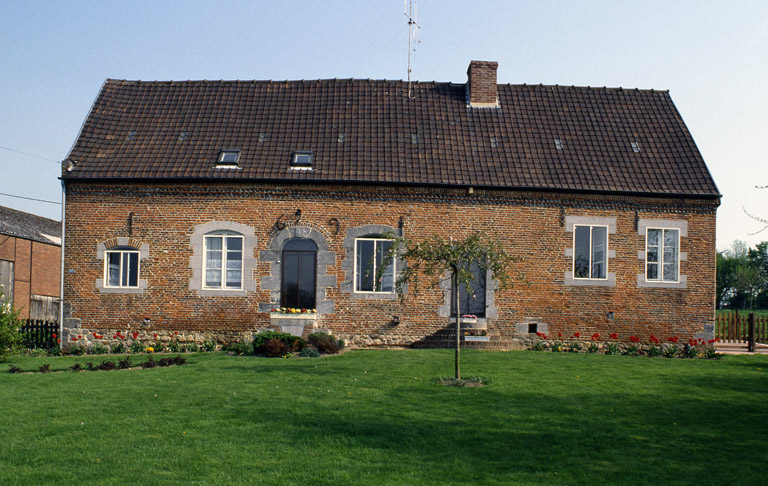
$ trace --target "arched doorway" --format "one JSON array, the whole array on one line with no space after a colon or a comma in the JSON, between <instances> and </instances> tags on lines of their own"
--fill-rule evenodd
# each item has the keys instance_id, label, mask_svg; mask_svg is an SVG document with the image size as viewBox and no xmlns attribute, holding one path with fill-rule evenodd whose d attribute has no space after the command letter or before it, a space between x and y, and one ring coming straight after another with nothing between
<instances>
[{"instance_id":1,"label":"arched doorway","mask_svg":"<svg viewBox=\"0 0 768 486\"><path fill-rule=\"evenodd\" d=\"M309 238L293 238L286 241L282 248L281 263L281 307L312 309L316 307L316 269L318 245Z\"/></svg>"}]
</instances>

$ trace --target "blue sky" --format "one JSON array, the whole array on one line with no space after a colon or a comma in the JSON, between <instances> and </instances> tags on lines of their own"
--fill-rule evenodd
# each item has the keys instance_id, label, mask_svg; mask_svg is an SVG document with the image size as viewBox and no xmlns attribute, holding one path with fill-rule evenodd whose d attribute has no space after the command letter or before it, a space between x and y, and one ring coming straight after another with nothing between
<instances>
[{"instance_id":1,"label":"blue sky","mask_svg":"<svg viewBox=\"0 0 768 486\"><path fill-rule=\"evenodd\" d=\"M58 161L65 158L105 78L156 80L178 79L298 79L343 78L405 79L407 75L407 36L403 1L284 1L280 2L148 1L4 1L0 2L0 148L0 192L59 202L61 195ZM768 122L768 2L652 1L452 1L422 0L416 1L421 28L413 59L413 80L466 82L466 68L471 59L499 61L499 83L533 83L669 89L724 197L718 216L718 248L728 247L735 238L753 244L768 239L768 230L753 236L763 226L745 216L743 208L768 218L768 189L756 189L755 185L768 185L768 160L765 147ZM0 204L59 220L60 206L0 196Z\"/></svg>"}]
</instances>

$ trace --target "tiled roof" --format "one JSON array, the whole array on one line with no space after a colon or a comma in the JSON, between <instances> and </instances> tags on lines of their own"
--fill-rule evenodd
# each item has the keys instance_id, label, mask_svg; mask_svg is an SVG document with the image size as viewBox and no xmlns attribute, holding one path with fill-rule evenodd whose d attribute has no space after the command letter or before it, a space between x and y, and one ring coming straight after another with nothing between
<instances>
[{"instance_id":1,"label":"tiled roof","mask_svg":"<svg viewBox=\"0 0 768 486\"><path fill-rule=\"evenodd\" d=\"M60 246L61 230L61 222L6 207L0 205L0 234L7 235Z\"/></svg>"},{"instance_id":2,"label":"tiled roof","mask_svg":"<svg viewBox=\"0 0 768 486\"><path fill-rule=\"evenodd\" d=\"M718 196L718 190L686 126L666 91L534 85L498 85L499 108L468 108L464 84L416 82L410 99L406 82L381 80L250 81L205 81L151 82L106 80L68 158L75 166L62 172L64 179L185 179L276 180L327 182L428 184L676 195ZM314 171L290 170L289 163L293 151L313 151ZM216 169L216 159L223 148L240 150L239 169Z\"/></svg>"}]
</instances>

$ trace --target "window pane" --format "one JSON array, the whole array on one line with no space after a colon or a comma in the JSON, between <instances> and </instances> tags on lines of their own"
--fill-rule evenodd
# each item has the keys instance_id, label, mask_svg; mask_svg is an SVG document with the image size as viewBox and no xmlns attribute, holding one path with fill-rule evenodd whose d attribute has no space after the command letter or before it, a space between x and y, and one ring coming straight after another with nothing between
<instances>
[{"instance_id":1,"label":"window pane","mask_svg":"<svg viewBox=\"0 0 768 486\"><path fill-rule=\"evenodd\" d=\"M108 261L108 270L107 272L108 286L116 287L120 286L120 262L121 254L117 252L107 253Z\"/></svg>"},{"instance_id":2,"label":"window pane","mask_svg":"<svg viewBox=\"0 0 768 486\"><path fill-rule=\"evenodd\" d=\"M677 280L677 264L670 264L664 263L664 273L663 277L664 281L671 281L673 282Z\"/></svg>"},{"instance_id":3,"label":"window pane","mask_svg":"<svg viewBox=\"0 0 768 486\"><path fill-rule=\"evenodd\" d=\"M375 242L372 240L357 240L357 253L356 258L357 262L356 275L356 291L373 291L374 269L374 252Z\"/></svg>"},{"instance_id":4,"label":"window pane","mask_svg":"<svg viewBox=\"0 0 768 486\"><path fill-rule=\"evenodd\" d=\"M658 264L656 263L648 263L647 266L646 280L658 280Z\"/></svg>"},{"instance_id":5,"label":"window pane","mask_svg":"<svg viewBox=\"0 0 768 486\"><path fill-rule=\"evenodd\" d=\"M299 267L299 252L290 252L283 252L283 271L282 306L287 307L298 307Z\"/></svg>"},{"instance_id":6,"label":"window pane","mask_svg":"<svg viewBox=\"0 0 768 486\"><path fill-rule=\"evenodd\" d=\"M658 263L659 259L659 256L658 247L651 247L649 246L647 250L646 259L647 263Z\"/></svg>"},{"instance_id":7,"label":"window pane","mask_svg":"<svg viewBox=\"0 0 768 486\"><path fill-rule=\"evenodd\" d=\"M222 274L221 270L213 269L206 269L206 287L221 287L221 274Z\"/></svg>"},{"instance_id":8,"label":"window pane","mask_svg":"<svg viewBox=\"0 0 768 486\"><path fill-rule=\"evenodd\" d=\"M648 240L647 244L649 247L654 246L658 246L659 244L659 238L660 230L656 229L649 229L647 232L647 236Z\"/></svg>"},{"instance_id":9,"label":"window pane","mask_svg":"<svg viewBox=\"0 0 768 486\"><path fill-rule=\"evenodd\" d=\"M230 251L242 251L242 238L240 237L228 237L227 240L227 250Z\"/></svg>"},{"instance_id":10,"label":"window pane","mask_svg":"<svg viewBox=\"0 0 768 486\"><path fill-rule=\"evenodd\" d=\"M592 265L591 278L597 278L601 279L606 277L606 257L607 235L607 229L604 227L592 227Z\"/></svg>"},{"instance_id":11,"label":"window pane","mask_svg":"<svg viewBox=\"0 0 768 486\"><path fill-rule=\"evenodd\" d=\"M377 285L377 291L392 292L394 289L394 258L387 266L382 273L381 280ZM387 252L390 248L392 244L390 241L377 241L376 265L377 271L381 265Z\"/></svg>"},{"instance_id":12,"label":"window pane","mask_svg":"<svg viewBox=\"0 0 768 486\"><path fill-rule=\"evenodd\" d=\"M297 307L310 309L315 307L315 252L299 252L299 298Z\"/></svg>"},{"instance_id":13,"label":"window pane","mask_svg":"<svg viewBox=\"0 0 768 486\"><path fill-rule=\"evenodd\" d=\"M139 254L131 252L132 253L126 253L126 257L128 257L129 277L127 281L127 285L131 287L138 287L139 256Z\"/></svg>"},{"instance_id":14,"label":"window pane","mask_svg":"<svg viewBox=\"0 0 768 486\"><path fill-rule=\"evenodd\" d=\"M576 226L574 230L575 234L574 239L574 278L589 278L590 273L589 268L590 242L590 227L586 226Z\"/></svg>"},{"instance_id":15,"label":"window pane","mask_svg":"<svg viewBox=\"0 0 768 486\"><path fill-rule=\"evenodd\" d=\"M241 284L241 269L233 270L229 270L229 268L226 272L226 287L231 288L240 288Z\"/></svg>"}]
</instances>

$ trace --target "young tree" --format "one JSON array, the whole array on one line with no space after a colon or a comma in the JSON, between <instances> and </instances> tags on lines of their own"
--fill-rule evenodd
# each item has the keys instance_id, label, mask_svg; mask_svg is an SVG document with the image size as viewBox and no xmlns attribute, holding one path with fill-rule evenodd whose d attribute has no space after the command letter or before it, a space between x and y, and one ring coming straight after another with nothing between
<instances>
[{"instance_id":1,"label":"young tree","mask_svg":"<svg viewBox=\"0 0 768 486\"><path fill-rule=\"evenodd\" d=\"M13 306L11 302L4 299L2 288L0 288L0 361L4 361L7 356L15 354L21 349L22 337L19 331L21 324L18 318L19 312Z\"/></svg>"},{"instance_id":2,"label":"young tree","mask_svg":"<svg viewBox=\"0 0 768 486\"><path fill-rule=\"evenodd\" d=\"M456 305L455 320L456 331L455 350L455 378L461 379L460 366L461 314L460 301L458 293L462 284L469 290L473 277L471 267L474 263L483 271L490 272L503 288L510 284L510 264L517 259L505 252L498 238L475 232L462 240L446 239L436 234L423 241L416 241L402 237L393 238L393 243L385 256L384 262L380 269L377 279L381 278L383 271L394 257L406 263L395 282L395 289L402 301L407 284L414 294L418 293L419 280L422 275L429 279L431 288L437 286L447 273L452 281L453 301Z\"/></svg>"}]
</instances>

